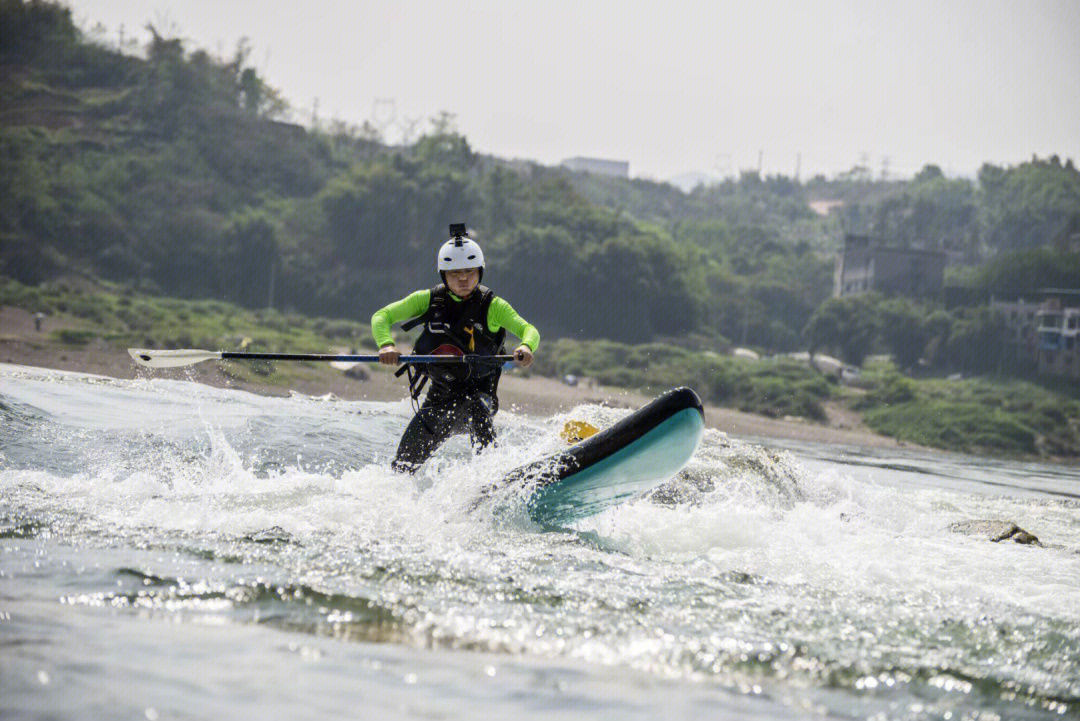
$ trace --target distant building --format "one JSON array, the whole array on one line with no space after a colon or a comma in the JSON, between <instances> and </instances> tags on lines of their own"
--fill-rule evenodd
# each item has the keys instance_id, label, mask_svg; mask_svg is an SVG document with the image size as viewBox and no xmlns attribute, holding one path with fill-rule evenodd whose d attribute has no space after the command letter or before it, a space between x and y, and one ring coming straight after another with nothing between
<instances>
[{"instance_id":1,"label":"distant building","mask_svg":"<svg viewBox=\"0 0 1080 721\"><path fill-rule=\"evenodd\" d=\"M1051 289L1037 291L1042 301L1028 301L1021 299L1015 302L991 301L990 307L1003 315L1006 326L1010 329L1013 349L1018 358L1034 363L1040 373L1080 379L1080 289Z\"/></svg>"},{"instance_id":2,"label":"distant building","mask_svg":"<svg viewBox=\"0 0 1080 721\"><path fill-rule=\"evenodd\" d=\"M845 236L843 249L837 258L834 280L834 297L841 297L875 291L887 294L897 294L917 298L938 297L942 294L943 275L946 258L945 252L921 250L878 247L871 244L871 239L866 236L849 234Z\"/></svg>"},{"instance_id":3,"label":"distant building","mask_svg":"<svg viewBox=\"0 0 1080 721\"><path fill-rule=\"evenodd\" d=\"M1037 312L1038 326L1037 364L1040 372L1080 379L1080 350L1077 346L1078 334L1080 334L1080 290L1048 289L1042 292L1046 298L1041 309Z\"/></svg>"},{"instance_id":4,"label":"distant building","mask_svg":"<svg viewBox=\"0 0 1080 721\"><path fill-rule=\"evenodd\" d=\"M1022 298L1012 301L1001 301L990 299L990 309L1002 317L1009 332L1010 352L1015 359L1035 363L1037 359L1037 332L1038 320L1037 316L1043 305L1042 301L1035 301Z\"/></svg>"},{"instance_id":5,"label":"distant building","mask_svg":"<svg viewBox=\"0 0 1080 721\"><path fill-rule=\"evenodd\" d=\"M829 199L819 199L808 202L810 209L820 216L827 217L835 208L843 208L845 204L845 200Z\"/></svg>"},{"instance_id":6,"label":"distant building","mask_svg":"<svg viewBox=\"0 0 1080 721\"><path fill-rule=\"evenodd\" d=\"M579 157L574 157L562 161L560 166L575 171L579 171L615 177L627 178L629 174L629 161L624 161Z\"/></svg>"},{"instance_id":7,"label":"distant building","mask_svg":"<svg viewBox=\"0 0 1080 721\"><path fill-rule=\"evenodd\" d=\"M303 140L307 134L307 129L301 125L277 121L270 121L266 127L281 140Z\"/></svg>"}]
</instances>

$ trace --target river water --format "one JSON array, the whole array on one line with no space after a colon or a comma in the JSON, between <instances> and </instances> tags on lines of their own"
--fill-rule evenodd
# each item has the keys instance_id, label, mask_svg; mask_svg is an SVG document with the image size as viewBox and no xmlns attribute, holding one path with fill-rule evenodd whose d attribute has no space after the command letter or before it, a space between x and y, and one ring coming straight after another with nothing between
<instances>
[{"instance_id":1,"label":"river water","mask_svg":"<svg viewBox=\"0 0 1080 721\"><path fill-rule=\"evenodd\" d=\"M0 364L0 716L6 719L431 718L469 719L720 718L1011 719L1080 718L1080 469L923 452L871 451L735 439L709 430L686 472L656 493L586 520L567 532L542 531L529 522L517 489L475 506L477 489L510 469L559 448L558 430L570 417L606 425L627 411L588 406L551 418L499 413L500 447L475 458L463 439L454 439L414 478L395 476L386 467L411 412L407 403L369 403L310 397L270 398L167 379L126 381ZM1040 537L1042 548L955 533L950 524L975 519L1010 520Z\"/></svg>"}]
</instances>

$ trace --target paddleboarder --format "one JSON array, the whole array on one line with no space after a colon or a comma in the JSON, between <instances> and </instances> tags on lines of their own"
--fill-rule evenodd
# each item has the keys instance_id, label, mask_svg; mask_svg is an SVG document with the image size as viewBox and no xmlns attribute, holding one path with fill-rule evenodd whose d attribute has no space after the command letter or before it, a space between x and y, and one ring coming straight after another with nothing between
<instances>
[{"instance_id":1,"label":"paddleboarder","mask_svg":"<svg viewBox=\"0 0 1080 721\"><path fill-rule=\"evenodd\" d=\"M502 355L507 330L521 340L513 353L516 365L528 368L540 341L536 328L521 318L509 303L481 284L485 263L481 247L469 237L464 224L451 224L450 238L438 251L437 266L443 282L428 290L420 290L375 312L371 321L372 333L380 349L379 362L397 366L400 356L389 329L400 322L404 331L423 324L423 330L413 349L413 354ZM492 418L498 409L497 387L502 367L492 363L406 365L397 374L408 373L414 408L425 385L431 383L426 397L403 434L391 468L399 472L414 473L451 435L467 433L478 452L496 441Z\"/></svg>"}]
</instances>

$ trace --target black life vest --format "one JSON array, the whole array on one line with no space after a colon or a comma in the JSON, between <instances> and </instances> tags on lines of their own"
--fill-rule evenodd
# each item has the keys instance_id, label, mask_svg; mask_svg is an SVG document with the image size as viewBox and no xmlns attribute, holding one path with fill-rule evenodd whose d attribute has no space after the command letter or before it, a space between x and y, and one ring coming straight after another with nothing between
<instances>
[{"instance_id":1,"label":"black life vest","mask_svg":"<svg viewBox=\"0 0 1080 721\"><path fill-rule=\"evenodd\" d=\"M424 328L413 348L413 353L419 355L461 354L490 356L504 353L505 328L493 333L487 327L487 317L491 303L496 295L488 288L480 284L465 300L454 300L444 283L431 289L430 305L424 314L402 324L402 329L407 331L423 323ZM417 370L428 376L434 384L450 386L460 385L472 379L484 378L501 370L496 363L463 363L459 364L425 364L417 366Z\"/></svg>"}]
</instances>

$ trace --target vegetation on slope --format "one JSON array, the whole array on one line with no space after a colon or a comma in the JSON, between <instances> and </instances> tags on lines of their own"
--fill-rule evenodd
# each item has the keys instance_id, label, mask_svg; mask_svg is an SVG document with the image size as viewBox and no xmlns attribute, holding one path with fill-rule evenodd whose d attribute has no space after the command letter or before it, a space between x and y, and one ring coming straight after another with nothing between
<instances>
[{"instance_id":1,"label":"vegetation on slope","mask_svg":"<svg viewBox=\"0 0 1080 721\"><path fill-rule=\"evenodd\" d=\"M836 389L803 369L783 363L750 364L706 353L744 344L766 352L813 348L858 364L873 353L889 352L903 370L920 375L1029 373L1009 350L1007 329L984 305L990 297L1021 296L1046 285L1075 286L1080 273L1080 175L1071 160L1035 158L1015 167L984 166L976 179L948 178L932 165L910 180L875 180L866 169L805 182L750 173L686 194L664 183L594 176L478 155L444 113L424 136L408 146L387 146L368 128L306 128L287 122L287 104L248 64L244 47L224 60L155 33L142 58L126 55L83 38L63 4L39 0L0 0L0 273L9 301L30 308L55 308L83 320L65 336L72 343L92 336L166 346L222 340L250 325L256 346L304 349L342 340L327 324L349 323L351 336L382 304L437 281L430 261L450 222L466 220L484 245L490 262L485 279L540 328L546 340L540 366L550 373L582 373L630 387L696 384L710 400L760 412L820 419L822 404ZM845 231L868 233L887 246L945 249L963 264L948 277L970 289L969 306L945 309L939 299L831 299L832 255ZM913 398L867 408L869 423L899 436L916 429L963 448L948 432L983 434L956 406L976 402L944 381L920 380ZM1070 435L1056 436L1045 419L1023 418L1029 437L1011 426L995 426L975 447L1066 449ZM73 295L54 282L71 278L122 290ZM842 207L826 218L809 210L813 200L841 201ZM348 318L353 321L312 320L309 316Z\"/></svg>"}]
</instances>

